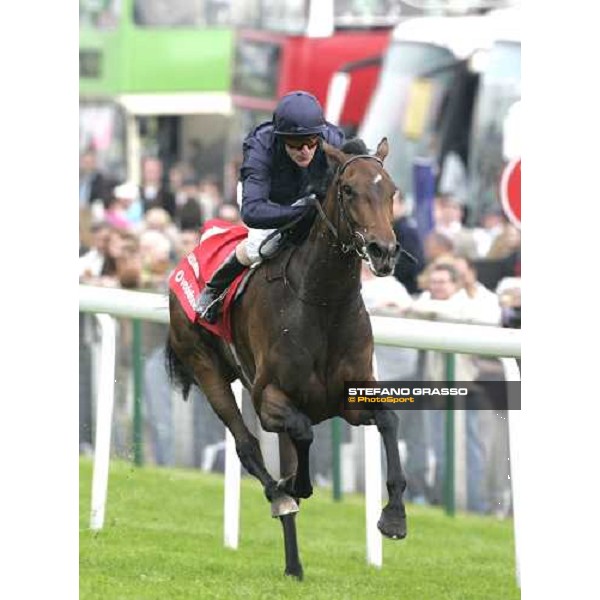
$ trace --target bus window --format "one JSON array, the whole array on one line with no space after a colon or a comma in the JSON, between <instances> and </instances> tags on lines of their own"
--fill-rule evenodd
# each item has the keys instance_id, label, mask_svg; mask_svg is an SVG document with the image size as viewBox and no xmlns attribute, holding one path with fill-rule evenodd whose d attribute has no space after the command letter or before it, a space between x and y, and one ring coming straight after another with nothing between
<instances>
[{"instance_id":1,"label":"bus window","mask_svg":"<svg viewBox=\"0 0 600 600\"><path fill-rule=\"evenodd\" d=\"M281 48L277 43L266 41L245 40L245 42L236 45L236 51L234 63L233 84L233 90L238 94L270 99L277 97L277 90L281 52Z\"/></svg>"},{"instance_id":2,"label":"bus window","mask_svg":"<svg viewBox=\"0 0 600 600\"><path fill-rule=\"evenodd\" d=\"M249 29L264 30L292 34L300 34L305 31L308 20L308 0L234 0L233 14L234 24L239 27Z\"/></svg>"},{"instance_id":3,"label":"bus window","mask_svg":"<svg viewBox=\"0 0 600 600\"><path fill-rule=\"evenodd\" d=\"M494 45L490 52L488 65L482 76L480 90L474 113L471 147L472 151L470 164L471 182L469 202L473 209L473 220L476 221L487 208L497 206L499 183L505 160L503 154L503 128L510 109L521 97L520 84L520 43L502 42Z\"/></svg>"},{"instance_id":4,"label":"bus window","mask_svg":"<svg viewBox=\"0 0 600 600\"><path fill-rule=\"evenodd\" d=\"M111 177L116 180L123 180L126 175L125 115L122 109L116 104L108 102L87 102L80 105L79 114L79 154L89 150L94 150L98 159L98 166Z\"/></svg>"},{"instance_id":5,"label":"bus window","mask_svg":"<svg viewBox=\"0 0 600 600\"><path fill-rule=\"evenodd\" d=\"M233 17L237 26L252 29L275 31L290 34L302 34L306 32L308 22L309 0L234 0ZM334 21L335 27L344 29L351 28L363 29L367 27L390 27L398 23L401 11L401 0L333 0Z\"/></svg>"},{"instance_id":6,"label":"bus window","mask_svg":"<svg viewBox=\"0 0 600 600\"><path fill-rule=\"evenodd\" d=\"M334 0L334 19L336 27L351 28L355 27L376 26L391 26L398 23L401 14L400 0Z\"/></svg>"},{"instance_id":7,"label":"bus window","mask_svg":"<svg viewBox=\"0 0 600 600\"><path fill-rule=\"evenodd\" d=\"M408 197L412 197L413 181L412 170L415 158L422 156L433 157L437 150L436 130L439 109L454 78L453 66L457 62L450 51L444 48L424 43L400 42L391 45L383 63L378 90L370 105L359 134L366 142L369 147L374 147L382 137L388 137L390 153L385 165L393 179Z\"/></svg>"},{"instance_id":8,"label":"bus window","mask_svg":"<svg viewBox=\"0 0 600 600\"><path fill-rule=\"evenodd\" d=\"M111 30L117 28L121 7L121 0L80 0L79 5L79 27L103 30Z\"/></svg>"},{"instance_id":9,"label":"bus window","mask_svg":"<svg viewBox=\"0 0 600 600\"><path fill-rule=\"evenodd\" d=\"M188 27L227 26L230 21L230 8L231 0L135 0L134 9L134 22L138 25L144 27Z\"/></svg>"}]
</instances>

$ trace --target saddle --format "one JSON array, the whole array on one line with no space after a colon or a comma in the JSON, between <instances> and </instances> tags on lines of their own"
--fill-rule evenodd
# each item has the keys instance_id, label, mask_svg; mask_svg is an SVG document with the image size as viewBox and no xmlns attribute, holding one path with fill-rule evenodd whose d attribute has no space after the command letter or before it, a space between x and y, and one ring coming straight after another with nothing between
<instances>
[{"instance_id":1,"label":"saddle","mask_svg":"<svg viewBox=\"0 0 600 600\"><path fill-rule=\"evenodd\" d=\"M218 219L211 219L200 229L201 237L199 245L190 253L182 258L169 277L169 288L175 295L189 320L200 325L228 342L232 342L231 319L231 306L240 297L247 282L256 269L247 268L233 282L228 289L222 304L222 310L217 323L211 324L198 318L195 307L199 296L212 275L234 250L237 244L247 238L248 230L244 225L233 225L229 222Z\"/></svg>"}]
</instances>

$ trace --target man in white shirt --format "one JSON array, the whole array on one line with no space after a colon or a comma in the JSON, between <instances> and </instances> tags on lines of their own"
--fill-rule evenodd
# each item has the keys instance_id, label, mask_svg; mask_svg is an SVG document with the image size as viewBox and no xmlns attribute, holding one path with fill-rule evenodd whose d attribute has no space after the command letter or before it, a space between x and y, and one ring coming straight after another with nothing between
<instances>
[{"instance_id":1,"label":"man in white shirt","mask_svg":"<svg viewBox=\"0 0 600 600\"><path fill-rule=\"evenodd\" d=\"M110 226L106 223L98 223L91 226L92 240L92 244L90 249L84 254L79 257L79 278L81 282L91 282L100 277L105 260L107 251L108 240L110 233Z\"/></svg>"},{"instance_id":2,"label":"man in white shirt","mask_svg":"<svg viewBox=\"0 0 600 600\"><path fill-rule=\"evenodd\" d=\"M463 295L466 302L466 315L468 322L490 325L500 326L501 322L501 308L499 302L498 296L487 288L477 280L477 274L476 269L472 261L463 257L456 257L453 262L454 265L462 279L463 287L458 293Z\"/></svg>"},{"instance_id":3,"label":"man in white shirt","mask_svg":"<svg viewBox=\"0 0 600 600\"><path fill-rule=\"evenodd\" d=\"M499 310L495 314L490 304L487 294L476 285L476 278L466 276L467 288L463 286L463 278L454 264L440 263L433 266L428 277L428 289L414 303L407 314L414 317L443 321L489 323L500 316ZM467 507L481 512L486 509L483 491L485 460L485 452L480 411L467 411L466 420ZM441 501L445 469L445 438L444 425L446 418L446 411L438 410L426 411L430 421L431 442L436 459L435 480L433 491L433 502ZM446 381L445 356L441 352L425 351L423 377L424 381ZM471 355L455 354L455 381L468 382L475 380L479 374L477 360ZM475 300L469 296L469 290L480 299ZM499 302L494 297L495 305Z\"/></svg>"},{"instance_id":4,"label":"man in white shirt","mask_svg":"<svg viewBox=\"0 0 600 600\"><path fill-rule=\"evenodd\" d=\"M406 499L416 503L425 503L426 475L428 464L425 416L423 411L402 410L398 413L399 421L399 437L405 441L407 455L403 465L407 481ZM375 277L367 265L363 263L361 278L361 293L367 309L370 314L390 316L401 316L413 301L403 284L392 275L385 277ZM379 380L398 381L417 380L418 350L381 345L375 344L375 357L377 366L376 375Z\"/></svg>"}]
</instances>

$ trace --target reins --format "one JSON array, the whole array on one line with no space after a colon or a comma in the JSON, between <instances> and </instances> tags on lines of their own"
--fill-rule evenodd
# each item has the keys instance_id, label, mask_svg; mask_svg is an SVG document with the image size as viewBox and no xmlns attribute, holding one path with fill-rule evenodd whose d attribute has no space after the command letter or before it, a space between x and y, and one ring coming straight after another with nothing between
<instances>
[{"instance_id":1,"label":"reins","mask_svg":"<svg viewBox=\"0 0 600 600\"><path fill-rule=\"evenodd\" d=\"M339 207L337 229L327 216L320 202L317 202L316 206L320 216L335 239L339 243L342 253L346 254L351 251L354 250L359 257L364 260L368 259L365 248L366 242L364 236L356 229L356 225L349 216L344 205L341 188L341 177L348 166L354 161L360 159L369 159L377 161L383 168L383 162L378 156L366 155L353 155L342 165L336 174L336 183L337 189L336 196L336 200ZM340 213L345 222L352 237L352 243L348 244L340 241L340 236L339 232L340 226L339 222L340 218Z\"/></svg>"},{"instance_id":2,"label":"reins","mask_svg":"<svg viewBox=\"0 0 600 600\"><path fill-rule=\"evenodd\" d=\"M336 199L340 210L338 213L338 227L336 228L331 222L325 213L319 201L316 205L320 216L338 243L340 242L339 230L339 217L340 211L346 223L353 239L353 243L349 244L341 243L341 249L344 254L354 250L361 259L368 260L365 247L366 243L363 235L353 226L353 222L347 213L343 201L341 187L341 176L350 163L358 159L372 159L377 161L383 169L383 161L376 156L368 155L352 155L340 168L336 175L337 181L336 180L337 190ZM411 253L406 250L399 244L399 251L404 254L416 264L419 262ZM360 246L355 245L357 239L359 242Z\"/></svg>"}]
</instances>

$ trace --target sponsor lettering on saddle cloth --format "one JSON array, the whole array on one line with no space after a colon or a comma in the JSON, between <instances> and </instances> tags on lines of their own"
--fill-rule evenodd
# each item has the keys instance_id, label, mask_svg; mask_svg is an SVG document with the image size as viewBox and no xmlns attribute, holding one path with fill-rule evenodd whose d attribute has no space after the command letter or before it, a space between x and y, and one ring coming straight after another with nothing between
<instances>
[{"instance_id":1,"label":"sponsor lettering on saddle cloth","mask_svg":"<svg viewBox=\"0 0 600 600\"><path fill-rule=\"evenodd\" d=\"M240 274L230 286L224 299L219 319L216 324L211 324L199 318L195 309L196 303L205 283L230 255L238 244L248 236L248 228L242 225L233 225L229 222L218 219L211 219L205 223L200 231L201 236L199 245L189 254L182 259L172 273L169 279L169 287L175 294L190 321L195 322L229 342L232 340L230 310L239 287L248 275L248 269Z\"/></svg>"}]
</instances>

